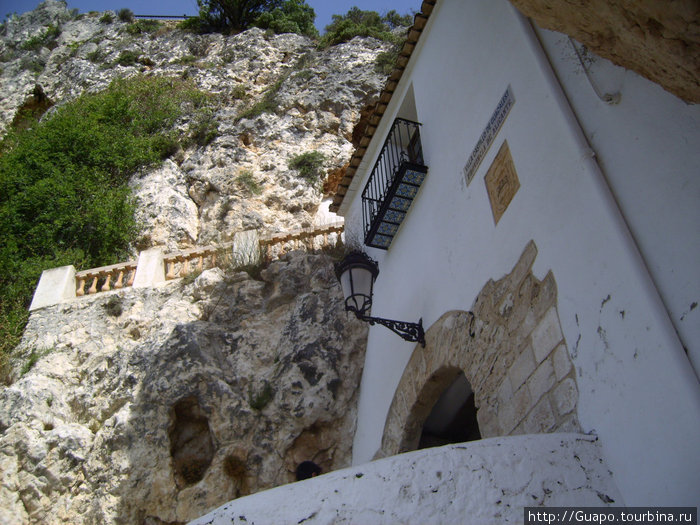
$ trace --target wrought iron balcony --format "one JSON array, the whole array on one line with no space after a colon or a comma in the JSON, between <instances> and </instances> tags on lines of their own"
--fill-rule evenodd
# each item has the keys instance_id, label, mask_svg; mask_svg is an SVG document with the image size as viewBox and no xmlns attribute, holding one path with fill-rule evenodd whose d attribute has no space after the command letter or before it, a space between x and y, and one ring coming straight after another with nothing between
<instances>
[{"instance_id":1,"label":"wrought iron balcony","mask_svg":"<svg viewBox=\"0 0 700 525\"><path fill-rule=\"evenodd\" d=\"M401 224L427 173L428 169L424 163L418 123L400 118L396 118L376 162L371 175L362 193L363 221L365 238L364 242L368 246L384 249L388 249Z\"/></svg>"}]
</instances>

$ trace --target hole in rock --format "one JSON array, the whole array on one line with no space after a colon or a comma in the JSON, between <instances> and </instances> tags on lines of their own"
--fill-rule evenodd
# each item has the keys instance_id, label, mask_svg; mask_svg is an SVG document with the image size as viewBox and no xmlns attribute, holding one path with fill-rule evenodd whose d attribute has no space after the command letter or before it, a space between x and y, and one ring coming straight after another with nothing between
<instances>
[{"instance_id":1,"label":"hole in rock","mask_svg":"<svg viewBox=\"0 0 700 525\"><path fill-rule=\"evenodd\" d=\"M202 410L196 398L189 397L176 402L171 411L171 423L169 433L173 472L178 489L197 483L203 478L212 461L215 449L208 419Z\"/></svg>"}]
</instances>

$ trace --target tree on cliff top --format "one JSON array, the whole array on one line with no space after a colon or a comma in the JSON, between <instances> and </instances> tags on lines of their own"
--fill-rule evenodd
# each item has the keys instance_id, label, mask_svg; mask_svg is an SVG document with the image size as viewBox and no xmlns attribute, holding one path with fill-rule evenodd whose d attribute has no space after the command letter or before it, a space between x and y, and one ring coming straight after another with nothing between
<instances>
[{"instance_id":1,"label":"tree on cliff top","mask_svg":"<svg viewBox=\"0 0 700 525\"><path fill-rule=\"evenodd\" d=\"M216 30L229 29L241 31L251 27L254 21L263 13L268 12L281 7L284 2L283 0L196 0L200 9L200 18L204 19L210 26Z\"/></svg>"},{"instance_id":2,"label":"tree on cliff top","mask_svg":"<svg viewBox=\"0 0 700 525\"><path fill-rule=\"evenodd\" d=\"M410 26L413 18L409 15L399 15L394 9L382 16L375 11L365 11L353 6L345 15L332 14L333 21L325 28L326 32L321 39L322 48L346 42L357 36L371 37L394 43L402 42L404 37L394 30Z\"/></svg>"},{"instance_id":3,"label":"tree on cliff top","mask_svg":"<svg viewBox=\"0 0 700 525\"><path fill-rule=\"evenodd\" d=\"M178 26L183 29L197 33L216 32L240 32L252 27L258 27L271 30L277 33L297 33L314 38L319 35L314 25L315 17L315 11L303 0L197 0L200 11L198 16L187 19Z\"/></svg>"}]
</instances>

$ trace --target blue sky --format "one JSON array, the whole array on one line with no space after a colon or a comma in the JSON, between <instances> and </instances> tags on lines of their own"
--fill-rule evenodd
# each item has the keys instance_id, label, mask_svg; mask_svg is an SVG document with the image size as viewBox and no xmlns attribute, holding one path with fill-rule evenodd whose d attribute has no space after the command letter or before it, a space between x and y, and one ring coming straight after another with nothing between
<instances>
[{"instance_id":1,"label":"blue sky","mask_svg":"<svg viewBox=\"0 0 700 525\"><path fill-rule=\"evenodd\" d=\"M67 0L69 9L77 8L80 12L114 10L129 8L136 14L159 15L193 15L198 13L197 0L154 0L150 1L128 0ZM345 14L353 5L365 10L373 10L383 13L393 8L401 14L409 13L420 10L421 0L307 0L307 3L313 7L316 13L316 25L321 32L326 25L330 23L332 14ZM19 14L32 10L39 4L41 0L0 0L0 21L4 20L7 14L15 12Z\"/></svg>"}]
</instances>

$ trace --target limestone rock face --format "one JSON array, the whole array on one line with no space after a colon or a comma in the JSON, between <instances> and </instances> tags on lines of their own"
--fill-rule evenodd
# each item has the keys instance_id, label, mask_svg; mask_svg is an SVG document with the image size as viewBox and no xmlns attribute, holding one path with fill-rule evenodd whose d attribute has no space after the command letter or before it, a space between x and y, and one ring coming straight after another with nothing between
<instances>
[{"instance_id":1,"label":"limestone rock face","mask_svg":"<svg viewBox=\"0 0 700 525\"><path fill-rule=\"evenodd\" d=\"M243 273L213 268L192 279L172 281L157 287L110 291L34 311L13 360L14 383L0 390L0 523L183 523L239 496L292 481L297 463L312 459L326 471L348 466L355 423L357 390L364 359L367 326L346 315L329 256L295 253L269 265L257 280ZM47 0L35 10L0 24L0 135L4 134L22 108L51 107L43 118L80 94L104 90L113 80L138 75L185 77L217 101L209 114L184 116L175 125L175 135L190 136L193 129L204 129L203 140L184 141L160 167L134 173L130 182L141 230L132 251L162 246L165 252L232 240L240 230L283 231L329 222L322 186L324 174L346 165L352 152L352 132L362 109L376 100L384 79L374 68L375 57L388 46L368 37L320 51L313 40L294 34L272 35L256 28L233 36L187 34L166 23L150 34L102 13L75 16L61 1ZM319 180L306 180L288 166L293 156L314 151L324 154ZM119 57L127 51L139 58L133 65L119 65ZM265 112L249 111L265 101Z\"/></svg>"},{"instance_id":2,"label":"limestone rock face","mask_svg":"<svg viewBox=\"0 0 700 525\"><path fill-rule=\"evenodd\" d=\"M216 103L212 114L183 120L176 125L181 132L202 126L212 136L173 154L169 162L154 173L136 173L131 185L137 192L142 232L134 250L162 244L169 251L231 240L237 231L254 229L278 232L311 225L323 197L322 184L326 174L348 162L352 153L352 132L362 108L375 102L385 78L374 69L375 57L388 46L372 38L361 38L321 51L312 39L294 34L271 35L255 28L236 35L193 35L176 29L169 21L154 33L136 33L114 15L111 23L101 22L102 12L74 17L61 1L47 0L34 11L8 20L0 30L0 132L4 133L24 104L36 104L36 92L57 106L84 93L104 90L113 80L142 74L188 78L203 91L212 94ZM317 150L325 156L319 181L304 180L288 163L296 155ZM27 49L28 40L45 34L53 26L60 34L37 49ZM133 65L119 65L119 57L127 51L139 58ZM265 100L270 101L266 113L246 112Z\"/></svg>"},{"instance_id":3,"label":"limestone rock face","mask_svg":"<svg viewBox=\"0 0 700 525\"><path fill-rule=\"evenodd\" d=\"M0 522L5 523L174 523L190 520L236 497L292 481L296 465L307 458L316 461L326 471L348 466L356 413L356 397L364 356L365 324L347 317L329 256L293 252L285 259L272 263L256 281L245 273L226 273L220 269L207 270L191 283L179 279L157 288L129 289L93 296L33 312L18 352L40 356L31 370L15 370L18 380L0 392Z\"/></svg>"},{"instance_id":4,"label":"limestone rock face","mask_svg":"<svg viewBox=\"0 0 700 525\"><path fill-rule=\"evenodd\" d=\"M539 26L568 34L588 47L595 53L619 65L632 70L657 83L672 93L688 102L700 103L700 4L695 0L676 0L669 2L661 2L654 0L604 0L580 1L534 0L510 0L513 4L527 16L533 18Z\"/></svg>"}]
</instances>

